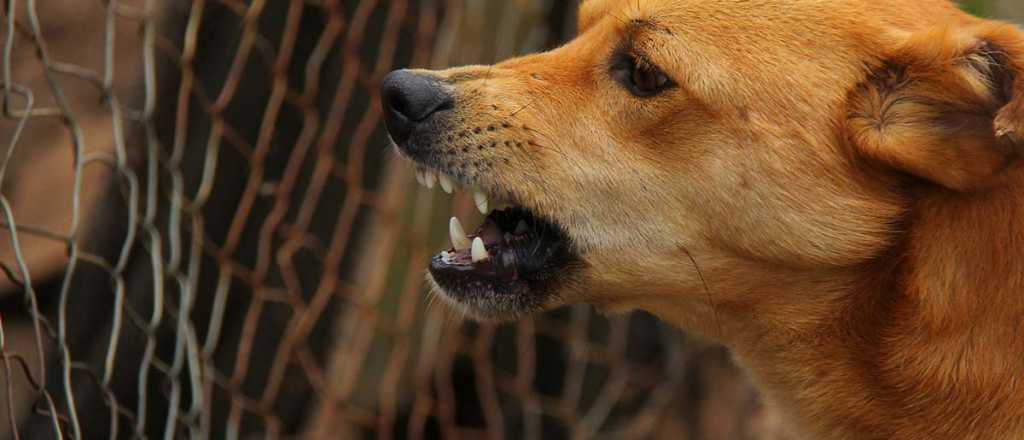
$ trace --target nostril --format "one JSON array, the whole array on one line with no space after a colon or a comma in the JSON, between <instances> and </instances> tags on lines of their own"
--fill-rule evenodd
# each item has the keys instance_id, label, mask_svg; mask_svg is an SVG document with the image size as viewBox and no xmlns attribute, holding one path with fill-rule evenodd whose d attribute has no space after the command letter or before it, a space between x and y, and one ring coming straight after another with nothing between
<instances>
[{"instance_id":1,"label":"nostril","mask_svg":"<svg viewBox=\"0 0 1024 440\"><path fill-rule=\"evenodd\" d=\"M437 107L432 113L437 113L450 110L454 110L455 104L454 99L447 97L449 98L440 103Z\"/></svg>"},{"instance_id":2,"label":"nostril","mask_svg":"<svg viewBox=\"0 0 1024 440\"><path fill-rule=\"evenodd\" d=\"M405 70L399 70L388 75L382 84L384 103L388 109L403 116L411 121L420 122L439 111L453 108L454 104L453 99L447 87L438 79L429 75L417 73Z\"/></svg>"},{"instance_id":3,"label":"nostril","mask_svg":"<svg viewBox=\"0 0 1024 440\"><path fill-rule=\"evenodd\" d=\"M416 73L406 70L400 70L388 74L384 79L381 85L381 101L384 108L384 121L393 139L400 144L412 137L420 125L426 121L433 115L439 112L454 109L455 103L449 87L440 80L427 74Z\"/></svg>"},{"instance_id":4,"label":"nostril","mask_svg":"<svg viewBox=\"0 0 1024 440\"><path fill-rule=\"evenodd\" d=\"M386 97L386 107L392 111L397 113L409 119L408 112L408 105L405 99L401 95L400 93L393 93Z\"/></svg>"}]
</instances>

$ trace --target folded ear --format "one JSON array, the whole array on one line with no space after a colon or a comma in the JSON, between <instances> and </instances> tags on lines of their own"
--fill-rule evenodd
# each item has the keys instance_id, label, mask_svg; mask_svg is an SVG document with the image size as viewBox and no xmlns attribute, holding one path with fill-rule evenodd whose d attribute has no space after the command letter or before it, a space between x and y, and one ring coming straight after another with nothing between
<instances>
[{"instance_id":1,"label":"folded ear","mask_svg":"<svg viewBox=\"0 0 1024 440\"><path fill-rule=\"evenodd\" d=\"M968 28L942 28L923 31L909 36L886 55L865 81L850 94L845 127L846 133L856 153L884 163L951 189L964 191L983 186L1024 156L1024 36L1019 29L1009 25L988 23Z\"/></svg>"}]
</instances>

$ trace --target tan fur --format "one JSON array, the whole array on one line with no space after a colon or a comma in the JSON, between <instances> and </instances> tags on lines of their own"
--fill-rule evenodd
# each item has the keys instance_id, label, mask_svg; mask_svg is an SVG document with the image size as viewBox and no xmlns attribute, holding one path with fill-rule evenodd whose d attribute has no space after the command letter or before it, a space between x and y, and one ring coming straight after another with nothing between
<instances>
[{"instance_id":1,"label":"tan fur","mask_svg":"<svg viewBox=\"0 0 1024 440\"><path fill-rule=\"evenodd\" d=\"M1024 149L1024 33L1009 25L971 18L943 0L718 0L588 0L580 10L579 38L555 50L490 66L473 66L432 73L455 84L458 129L447 140L472 184L509 197L565 226L586 266L569 274L549 306L585 302L613 312L643 308L674 324L727 344L774 402L784 409L800 439L1024 439L1024 171L1017 160ZM628 39L679 86L652 98L636 99L609 77L609 56Z\"/></svg>"}]
</instances>

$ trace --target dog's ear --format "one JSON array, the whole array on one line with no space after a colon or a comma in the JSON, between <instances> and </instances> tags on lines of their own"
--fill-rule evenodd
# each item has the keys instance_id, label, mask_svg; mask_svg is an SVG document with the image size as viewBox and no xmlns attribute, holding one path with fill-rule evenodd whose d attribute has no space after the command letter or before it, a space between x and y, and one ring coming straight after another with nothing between
<instances>
[{"instance_id":1,"label":"dog's ear","mask_svg":"<svg viewBox=\"0 0 1024 440\"><path fill-rule=\"evenodd\" d=\"M876 160L951 189L965 191L985 185L1024 155L1024 35L1016 27L1000 24L986 24L968 28L942 28L919 32L901 39L864 81L850 94L844 128L856 154Z\"/></svg>"}]
</instances>

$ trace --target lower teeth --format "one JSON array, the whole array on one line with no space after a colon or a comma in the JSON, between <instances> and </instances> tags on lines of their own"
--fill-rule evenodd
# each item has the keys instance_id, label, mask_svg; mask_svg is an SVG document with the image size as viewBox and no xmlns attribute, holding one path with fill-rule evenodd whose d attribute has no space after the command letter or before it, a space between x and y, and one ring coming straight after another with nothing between
<instances>
[{"instance_id":1,"label":"lower teeth","mask_svg":"<svg viewBox=\"0 0 1024 440\"><path fill-rule=\"evenodd\" d=\"M473 241L471 247L471 258L473 263L481 262L490 258L490 256L487 250L483 241L480 237L476 237Z\"/></svg>"}]
</instances>

